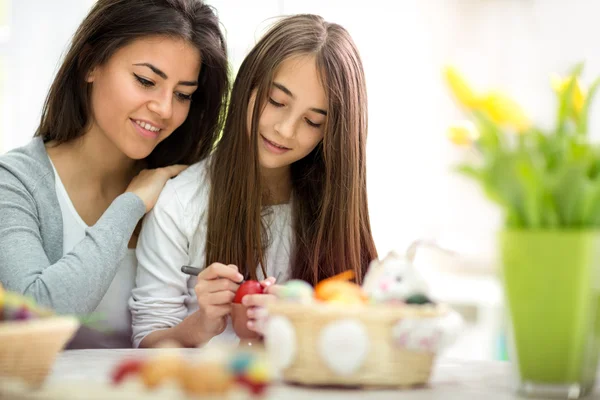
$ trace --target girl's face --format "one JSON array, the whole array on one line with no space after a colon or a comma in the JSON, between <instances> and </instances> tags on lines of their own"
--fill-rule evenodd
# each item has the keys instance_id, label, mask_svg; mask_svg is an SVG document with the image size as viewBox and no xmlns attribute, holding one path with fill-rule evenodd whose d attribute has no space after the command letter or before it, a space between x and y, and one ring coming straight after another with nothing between
<instances>
[{"instance_id":1,"label":"girl's face","mask_svg":"<svg viewBox=\"0 0 600 400\"><path fill-rule=\"evenodd\" d=\"M91 132L103 134L123 153L131 159L142 159L148 156L154 148L184 122L188 115L192 93L197 89L197 82L201 66L201 54L194 46L183 40L157 36L138 39L117 51L105 64L95 67L86 78L87 82L92 83L91 97L92 117Z\"/></svg>"},{"instance_id":2,"label":"girl's face","mask_svg":"<svg viewBox=\"0 0 600 400\"><path fill-rule=\"evenodd\" d=\"M323 87L320 82L315 60L313 56L305 55L291 58L282 62L275 74L266 104L258 121L259 147L259 160L261 167L272 170L287 169L293 163L307 156L323 139L323 130L327 114L327 98ZM250 100L248 111L248 126L251 127L252 113L256 96L256 90Z\"/></svg>"}]
</instances>

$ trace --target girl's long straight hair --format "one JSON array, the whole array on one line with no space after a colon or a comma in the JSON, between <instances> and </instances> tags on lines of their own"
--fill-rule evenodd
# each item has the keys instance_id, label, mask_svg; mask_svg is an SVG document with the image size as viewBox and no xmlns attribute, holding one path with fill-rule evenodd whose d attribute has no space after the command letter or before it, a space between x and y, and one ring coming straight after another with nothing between
<instances>
[{"instance_id":1,"label":"girl's long straight hair","mask_svg":"<svg viewBox=\"0 0 600 400\"><path fill-rule=\"evenodd\" d=\"M269 233L264 221L264 187L261 180L258 156L258 120L267 100L275 72L283 61L295 56L310 55L315 57L318 71L328 99L328 114L324 129L324 139L309 155L291 165L294 245L291 257L292 277L314 283L348 269L355 270L357 282L361 282L369 262L377 257L369 220L366 181L367 98L364 72L357 48L346 30L339 25L326 22L316 15L294 15L277 22L256 45L242 63L233 86L224 131L211 162L211 190L208 215L208 230L206 246L206 263L219 262L237 265L245 276L256 279L256 269L259 264L266 271L265 251L269 243ZM256 94L253 110L249 110L249 103L254 90ZM249 129L247 119L250 111L253 115Z\"/></svg>"}]
</instances>

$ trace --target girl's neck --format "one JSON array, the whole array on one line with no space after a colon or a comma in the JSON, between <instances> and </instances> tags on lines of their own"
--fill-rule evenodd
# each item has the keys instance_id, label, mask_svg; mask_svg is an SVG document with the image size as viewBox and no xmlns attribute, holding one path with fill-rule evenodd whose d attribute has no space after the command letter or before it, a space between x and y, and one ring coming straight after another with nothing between
<instances>
[{"instance_id":1,"label":"girl's neck","mask_svg":"<svg viewBox=\"0 0 600 400\"><path fill-rule=\"evenodd\" d=\"M261 173L262 179L265 185L267 197L266 198L266 205L275 205L288 203L290 200L292 190L291 173L289 166L284 168L272 169L261 168Z\"/></svg>"},{"instance_id":2,"label":"girl's neck","mask_svg":"<svg viewBox=\"0 0 600 400\"><path fill-rule=\"evenodd\" d=\"M47 149L49 155L63 179L67 179L88 186L94 186L102 192L112 192L120 190L124 191L139 169L139 163L127 156L120 150L101 132L93 128L78 138L55 147L50 143Z\"/></svg>"}]
</instances>

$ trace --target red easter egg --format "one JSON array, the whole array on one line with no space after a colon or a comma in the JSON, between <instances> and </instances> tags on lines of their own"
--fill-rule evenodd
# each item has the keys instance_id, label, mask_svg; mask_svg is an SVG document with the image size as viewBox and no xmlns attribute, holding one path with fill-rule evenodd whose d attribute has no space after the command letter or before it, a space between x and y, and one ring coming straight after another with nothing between
<instances>
[{"instance_id":1,"label":"red easter egg","mask_svg":"<svg viewBox=\"0 0 600 400\"><path fill-rule=\"evenodd\" d=\"M233 302L236 303L240 303L245 295L250 294L263 294L263 288L258 281L252 280L248 280L241 284L236 293Z\"/></svg>"},{"instance_id":2,"label":"red easter egg","mask_svg":"<svg viewBox=\"0 0 600 400\"><path fill-rule=\"evenodd\" d=\"M143 361L139 360L125 360L119 365L113 373L112 380L113 384L118 384L122 382L128 375L135 374L140 372L143 365L144 365Z\"/></svg>"}]
</instances>

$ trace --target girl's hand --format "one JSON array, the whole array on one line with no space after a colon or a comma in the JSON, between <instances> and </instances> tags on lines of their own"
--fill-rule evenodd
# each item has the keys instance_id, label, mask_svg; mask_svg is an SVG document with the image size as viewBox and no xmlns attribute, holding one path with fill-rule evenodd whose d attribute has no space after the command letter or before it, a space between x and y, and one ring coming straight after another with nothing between
<instances>
[{"instance_id":1,"label":"girl's hand","mask_svg":"<svg viewBox=\"0 0 600 400\"><path fill-rule=\"evenodd\" d=\"M219 263L213 263L202 271L198 276L198 280L194 289L196 294L199 307L199 319L201 322L198 327L205 338L211 338L223 332L227 324L227 318L231 311L231 305L239 285L237 282L241 282L244 278L238 271L237 265L226 265Z\"/></svg>"},{"instance_id":2,"label":"girl's hand","mask_svg":"<svg viewBox=\"0 0 600 400\"><path fill-rule=\"evenodd\" d=\"M131 181L126 190L126 192L132 192L142 199L146 207L146 212L149 212L155 205L162 190L169 179L176 176L189 166L183 165L173 165L171 166L154 169L147 169L140 171L138 175Z\"/></svg>"},{"instance_id":3,"label":"girl's hand","mask_svg":"<svg viewBox=\"0 0 600 400\"><path fill-rule=\"evenodd\" d=\"M277 299L279 291L281 290L282 286L273 284L275 283L275 277L270 277L260 282L264 289L264 294L258 294L246 295L242 300L242 304L248 307L247 315L248 319L247 327L252 330L260 334L264 334L264 328L268 314L266 307L268 303Z\"/></svg>"}]
</instances>

